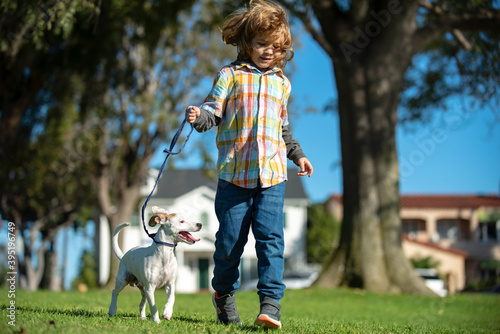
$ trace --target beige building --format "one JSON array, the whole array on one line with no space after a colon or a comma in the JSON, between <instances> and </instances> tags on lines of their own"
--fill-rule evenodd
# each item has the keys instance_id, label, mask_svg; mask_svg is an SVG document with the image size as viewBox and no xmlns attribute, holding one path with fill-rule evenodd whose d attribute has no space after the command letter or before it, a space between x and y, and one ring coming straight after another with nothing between
<instances>
[{"instance_id":1,"label":"beige building","mask_svg":"<svg viewBox=\"0 0 500 334\"><path fill-rule=\"evenodd\" d=\"M483 281L493 281L500 276L500 197L493 195L401 195L401 211L403 239L403 250L408 258L424 258L430 256L439 263L438 270L442 277L446 278L450 292L463 290L467 283ZM327 202L327 206L338 220L342 218L342 199L340 195L332 195Z\"/></svg>"}]
</instances>

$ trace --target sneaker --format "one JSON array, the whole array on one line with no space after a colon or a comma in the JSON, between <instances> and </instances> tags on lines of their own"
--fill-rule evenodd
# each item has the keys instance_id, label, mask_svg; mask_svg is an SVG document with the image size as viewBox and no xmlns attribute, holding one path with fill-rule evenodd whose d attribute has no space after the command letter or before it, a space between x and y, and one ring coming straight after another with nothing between
<instances>
[{"instance_id":1,"label":"sneaker","mask_svg":"<svg viewBox=\"0 0 500 334\"><path fill-rule=\"evenodd\" d=\"M229 295L229 294L219 297L216 291L213 295L212 301L217 313L217 323L221 323L226 325L231 324L238 325L242 325L237 309L234 295Z\"/></svg>"},{"instance_id":2,"label":"sneaker","mask_svg":"<svg viewBox=\"0 0 500 334\"><path fill-rule=\"evenodd\" d=\"M281 329L280 314L281 307L279 303L272 299L268 297L264 297L263 301L261 303L260 308L260 312L255 322L256 325L267 328L274 328Z\"/></svg>"}]
</instances>

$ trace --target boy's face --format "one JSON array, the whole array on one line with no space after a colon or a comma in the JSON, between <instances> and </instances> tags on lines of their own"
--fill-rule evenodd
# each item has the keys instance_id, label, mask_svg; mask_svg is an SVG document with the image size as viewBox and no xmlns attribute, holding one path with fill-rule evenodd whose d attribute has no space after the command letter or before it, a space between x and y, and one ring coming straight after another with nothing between
<instances>
[{"instance_id":1,"label":"boy's face","mask_svg":"<svg viewBox=\"0 0 500 334\"><path fill-rule=\"evenodd\" d=\"M252 51L250 57L254 64L261 68L266 69L271 67L275 65L277 60L282 54L282 50L279 45L278 40L270 38L271 37L261 34L257 34L251 41Z\"/></svg>"}]
</instances>

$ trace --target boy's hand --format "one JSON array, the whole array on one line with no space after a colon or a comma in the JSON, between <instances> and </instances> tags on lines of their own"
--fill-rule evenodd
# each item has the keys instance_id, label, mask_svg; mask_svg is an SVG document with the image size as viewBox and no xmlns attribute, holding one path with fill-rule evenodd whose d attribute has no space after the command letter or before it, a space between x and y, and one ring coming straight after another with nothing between
<instances>
[{"instance_id":1,"label":"boy's hand","mask_svg":"<svg viewBox=\"0 0 500 334\"><path fill-rule=\"evenodd\" d=\"M189 106L186 110L187 122L190 123L194 123L196 119L200 116L200 111L199 107L191 106Z\"/></svg>"},{"instance_id":2,"label":"boy's hand","mask_svg":"<svg viewBox=\"0 0 500 334\"><path fill-rule=\"evenodd\" d=\"M299 159L297 163L300 168L300 170L297 174L297 175L302 176L309 175L307 176L311 177L313 173L313 167L309 160L305 157L303 157Z\"/></svg>"}]
</instances>

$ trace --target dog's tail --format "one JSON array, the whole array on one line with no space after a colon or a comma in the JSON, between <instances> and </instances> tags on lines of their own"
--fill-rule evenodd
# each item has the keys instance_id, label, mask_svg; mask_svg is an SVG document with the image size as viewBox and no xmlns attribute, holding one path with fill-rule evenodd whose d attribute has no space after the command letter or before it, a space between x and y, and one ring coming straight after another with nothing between
<instances>
[{"instance_id":1,"label":"dog's tail","mask_svg":"<svg viewBox=\"0 0 500 334\"><path fill-rule=\"evenodd\" d=\"M121 260L124 254L123 253L119 246L118 241L118 235L121 229L122 229L130 225L129 223L123 223L118 226L115 229L113 233L112 242L112 247L116 256L117 256L119 260Z\"/></svg>"}]
</instances>

